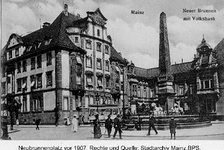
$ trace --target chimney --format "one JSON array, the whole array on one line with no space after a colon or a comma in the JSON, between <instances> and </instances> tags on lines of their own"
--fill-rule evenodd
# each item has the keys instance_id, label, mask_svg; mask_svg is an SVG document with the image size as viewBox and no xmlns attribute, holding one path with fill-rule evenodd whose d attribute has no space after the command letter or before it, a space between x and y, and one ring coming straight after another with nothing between
<instances>
[{"instance_id":1,"label":"chimney","mask_svg":"<svg viewBox=\"0 0 224 150\"><path fill-rule=\"evenodd\" d=\"M170 71L170 64L171 66L170 57L170 52L169 47L168 34L166 20L166 15L163 11L160 15L160 36L159 40L160 38L159 45L159 69L161 74L168 74Z\"/></svg>"},{"instance_id":2,"label":"chimney","mask_svg":"<svg viewBox=\"0 0 224 150\"><path fill-rule=\"evenodd\" d=\"M68 5L66 4L64 4L64 12L65 16L68 16Z\"/></svg>"},{"instance_id":3,"label":"chimney","mask_svg":"<svg viewBox=\"0 0 224 150\"><path fill-rule=\"evenodd\" d=\"M44 22L43 24L43 28L50 26L50 23L48 22Z\"/></svg>"}]
</instances>

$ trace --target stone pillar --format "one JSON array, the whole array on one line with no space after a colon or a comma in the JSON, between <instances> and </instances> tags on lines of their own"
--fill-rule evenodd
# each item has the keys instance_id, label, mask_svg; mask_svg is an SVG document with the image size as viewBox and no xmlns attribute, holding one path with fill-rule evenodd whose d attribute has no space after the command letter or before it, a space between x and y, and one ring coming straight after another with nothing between
<instances>
[{"instance_id":1,"label":"stone pillar","mask_svg":"<svg viewBox=\"0 0 224 150\"><path fill-rule=\"evenodd\" d=\"M170 59L170 52L169 47L168 34L166 20L166 15L163 11L160 15L160 35L159 52L159 64L160 74L166 74L170 72L170 64L171 66Z\"/></svg>"}]
</instances>

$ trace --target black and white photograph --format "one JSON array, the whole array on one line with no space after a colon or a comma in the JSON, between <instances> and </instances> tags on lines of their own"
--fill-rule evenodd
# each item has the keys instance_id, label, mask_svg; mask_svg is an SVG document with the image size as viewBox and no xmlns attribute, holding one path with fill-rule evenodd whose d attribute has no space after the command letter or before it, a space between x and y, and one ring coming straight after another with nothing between
<instances>
[{"instance_id":1,"label":"black and white photograph","mask_svg":"<svg viewBox=\"0 0 224 150\"><path fill-rule=\"evenodd\" d=\"M87 0L1 0L1 74L1 90L0 95L1 109L1 124L0 134L1 140L87 140L94 141L105 140L111 143L118 141L135 140L162 140L170 142L185 140L193 141L198 140L224 140L224 0L218 0ZM121 148L110 150L159 150L159 149L141 146L141 148ZM188 147L187 149L173 148L166 150L204 150L196 146ZM108 150L102 148L84 149L75 146L72 150ZM20 146L18 150L32 150Z\"/></svg>"}]
</instances>

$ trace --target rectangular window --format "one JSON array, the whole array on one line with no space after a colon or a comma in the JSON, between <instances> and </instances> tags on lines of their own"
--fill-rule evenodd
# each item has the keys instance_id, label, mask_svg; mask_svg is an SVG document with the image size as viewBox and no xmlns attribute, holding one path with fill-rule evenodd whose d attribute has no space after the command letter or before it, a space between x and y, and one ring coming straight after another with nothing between
<instances>
[{"instance_id":1,"label":"rectangular window","mask_svg":"<svg viewBox=\"0 0 224 150\"><path fill-rule=\"evenodd\" d=\"M194 85L190 84L189 89L189 93L192 94L193 94L193 86Z\"/></svg>"},{"instance_id":2,"label":"rectangular window","mask_svg":"<svg viewBox=\"0 0 224 150\"><path fill-rule=\"evenodd\" d=\"M93 83L92 76L87 76L86 78L88 87L90 84L92 86Z\"/></svg>"},{"instance_id":3,"label":"rectangular window","mask_svg":"<svg viewBox=\"0 0 224 150\"><path fill-rule=\"evenodd\" d=\"M100 52L101 52L101 43L97 42L97 45L96 50Z\"/></svg>"},{"instance_id":4,"label":"rectangular window","mask_svg":"<svg viewBox=\"0 0 224 150\"><path fill-rule=\"evenodd\" d=\"M40 54L38 57L37 55L37 68L41 68L42 66L42 58Z\"/></svg>"},{"instance_id":5,"label":"rectangular window","mask_svg":"<svg viewBox=\"0 0 224 150\"><path fill-rule=\"evenodd\" d=\"M26 95L24 96L23 97L22 104L22 108L23 112L27 112L27 99Z\"/></svg>"},{"instance_id":6,"label":"rectangular window","mask_svg":"<svg viewBox=\"0 0 224 150\"><path fill-rule=\"evenodd\" d=\"M102 62L100 58L97 58L97 69L101 70L102 68Z\"/></svg>"},{"instance_id":7,"label":"rectangular window","mask_svg":"<svg viewBox=\"0 0 224 150\"><path fill-rule=\"evenodd\" d=\"M25 78L22 78L22 90L25 91L27 90L27 77L23 77Z\"/></svg>"},{"instance_id":8,"label":"rectangular window","mask_svg":"<svg viewBox=\"0 0 224 150\"><path fill-rule=\"evenodd\" d=\"M1 85L2 89L2 94L6 94L6 82L2 82L2 87Z\"/></svg>"},{"instance_id":9,"label":"rectangular window","mask_svg":"<svg viewBox=\"0 0 224 150\"><path fill-rule=\"evenodd\" d=\"M179 95L183 95L184 93L184 88L181 84L181 86L179 86Z\"/></svg>"},{"instance_id":10,"label":"rectangular window","mask_svg":"<svg viewBox=\"0 0 224 150\"><path fill-rule=\"evenodd\" d=\"M107 45L105 45L105 54L109 54L109 46Z\"/></svg>"},{"instance_id":11,"label":"rectangular window","mask_svg":"<svg viewBox=\"0 0 224 150\"><path fill-rule=\"evenodd\" d=\"M50 72L46 72L46 83L47 81L46 86L47 87L51 87L52 85L52 71L48 71Z\"/></svg>"},{"instance_id":12,"label":"rectangular window","mask_svg":"<svg viewBox=\"0 0 224 150\"><path fill-rule=\"evenodd\" d=\"M52 53L51 52L47 52L47 66L52 65Z\"/></svg>"},{"instance_id":13,"label":"rectangular window","mask_svg":"<svg viewBox=\"0 0 224 150\"><path fill-rule=\"evenodd\" d=\"M89 104L92 105L94 104L94 100L93 96L90 96L90 100Z\"/></svg>"},{"instance_id":14,"label":"rectangular window","mask_svg":"<svg viewBox=\"0 0 224 150\"><path fill-rule=\"evenodd\" d=\"M9 59L13 58L12 57L12 51L11 49L8 53Z\"/></svg>"},{"instance_id":15,"label":"rectangular window","mask_svg":"<svg viewBox=\"0 0 224 150\"><path fill-rule=\"evenodd\" d=\"M106 78L106 87L107 89L110 85L110 78Z\"/></svg>"},{"instance_id":16,"label":"rectangular window","mask_svg":"<svg viewBox=\"0 0 224 150\"><path fill-rule=\"evenodd\" d=\"M90 40L86 40L86 49L92 49L92 45Z\"/></svg>"},{"instance_id":17,"label":"rectangular window","mask_svg":"<svg viewBox=\"0 0 224 150\"><path fill-rule=\"evenodd\" d=\"M16 48L15 51L15 56L18 57L19 55L19 48Z\"/></svg>"},{"instance_id":18,"label":"rectangular window","mask_svg":"<svg viewBox=\"0 0 224 150\"><path fill-rule=\"evenodd\" d=\"M85 96L85 108L88 108L89 102L89 96Z\"/></svg>"},{"instance_id":19,"label":"rectangular window","mask_svg":"<svg viewBox=\"0 0 224 150\"><path fill-rule=\"evenodd\" d=\"M36 79L34 75L30 76L30 80L31 86L30 84L31 90L36 88Z\"/></svg>"},{"instance_id":20,"label":"rectangular window","mask_svg":"<svg viewBox=\"0 0 224 150\"><path fill-rule=\"evenodd\" d=\"M37 88L42 88L42 74L37 74L36 79L37 77Z\"/></svg>"},{"instance_id":21,"label":"rectangular window","mask_svg":"<svg viewBox=\"0 0 224 150\"><path fill-rule=\"evenodd\" d=\"M108 71L109 71L109 62L110 61L106 60L105 65L105 70Z\"/></svg>"},{"instance_id":22,"label":"rectangular window","mask_svg":"<svg viewBox=\"0 0 224 150\"><path fill-rule=\"evenodd\" d=\"M97 29L97 34L98 38L100 35L100 31L101 30Z\"/></svg>"},{"instance_id":23,"label":"rectangular window","mask_svg":"<svg viewBox=\"0 0 224 150\"><path fill-rule=\"evenodd\" d=\"M31 96L30 109L33 111L39 111L43 110L43 97L41 96L34 96L36 97Z\"/></svg>"},{"instance_id":24,"label":"rectangular window","mask_svg":"<svg viewBox=\"0 0 224 150\"><path fill-rule=\"evenodd\" d=\"M21 62L18 62L17 65L17 73L21 73Z\"/></svg>"},{"instance_id":25,"label":"rectangular window","mask_svg":"<svg viewBox=\"0 0 224 150\"><path fill-rule=\"evenodd\" d=\"M144 87L144 91L143 96L145 99L147 96L147 92L146 87Z\"/></svg>"},{"instance_id":26,"label":"rectangular window","mask_svg":"<svg viewBox=\"0 0 224 150\"><path fill-rule=\"evenodd\" d=\"M63 110L69 110L70 106L69 99L68 97L64 97L63 100Z\"/></svg>"},{"instance_id":27,"label":"rectangular window","mask_svg":"<svg viewBox=\"0 0 224 150\"><path fill-rule=\"evenodd\" d=\"M77 37L75 37L75 43L79 43L79 38Z\"/></svg>"},{"instance_id":28,"label":"rectangular window","mask_svg":"<svg viewBox=\"0 0 224 150\"><path fill-rule=\"evenodd\" d=\"M31 60L31 70L35 69L35 57L32 57Z\"/></svg>"},{"instance_id":29,"label":"rectangular window","mask_svg":"<svg viewBox=\"0 0 224 150\"><path fill-rule=\"evenodd\" d=\"M102 88L103 87L102 82L102 77L98 77L97 82L98 87Z\"/></svg>"},{"instance_id":30,"label":"rectangular window","mask_svg":"<svg viewBox=\"0 0 224 150\"><path fill-rule=\"evenodd\" d=\"M17 79L17 92L21 92L22 86L21 80L22 81L21 79Z\"/></svg>"},{"instance_id":31,"label":"rectangular window","mask_svg":"<svg viewBox=\"0 0 224 150\"><path fill-rule=\"evenodd\" d=\"M27 63L25 59L23 62L23 72L26 72L27 70Z\"/></svg>"},{"instance_id":32,"label":"rectangular window","mask_svg":"<svg viewBox=\"0 0 224 150\"><path fill-rule=\"evenodd\" d=\"M206 80L205 79L204 84L205 89L206 89L210 88L209 81L210 80Z\"/></svg>"},{"instance_id":33,"label":"rectangular window","mask_svg":"<svg viewBox=\"0 0 224 150\"><path fill-rule=\"evenodd\" d=\"M77 55L76 58L78 64L82 65L82 63L81 56L79 55Z\"/></svg>"},{"instance_id":34,"label":"rectangular window","mask_svg":"<svg viewBox=\"0 0 224 150\"><path fill-rule=\"evenodd\" d=\"M81 39L81 48L84 48L84 41L85 40Z\"/></svg>"},{"instance_id":35,"label":"rectangular window","mask_svg":"<svg viewBox=\"0 0 224 150\"><path fill-rule=\"evenodd\" d=\"M90 56L86 56L86 67L91 68L92 68L92 57Z\"/></svg>"},{"instance_id":36,"label":"rectangular window","mask_svg":"<svg viewBox=\"0 0 224 150\"><path fill-rule=\"evenodd\" d=\"M81 77L82 76L78 75L76 77L76 83L79 85L81 85Z\"/></svg>"}]
</instances>

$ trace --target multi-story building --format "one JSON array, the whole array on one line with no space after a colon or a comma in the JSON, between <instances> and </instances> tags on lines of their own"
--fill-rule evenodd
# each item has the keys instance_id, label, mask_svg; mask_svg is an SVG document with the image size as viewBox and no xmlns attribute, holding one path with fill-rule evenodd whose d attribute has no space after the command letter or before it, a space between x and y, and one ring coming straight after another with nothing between
<instances>
[{"instance_id":1,"label":"multi-story building","mask_svg":"<svg viewBox=\"0 0 224 150\"><path fill-rule=\"evenodd\" d=\"M159 61L159 67L146 69L137 67L132 63L127 65L128 71L128 78L130 90L129 98L132 110L131 108L132 113L140 113L144 110L141 108L147 108L151 111L155 111L159 115L164 115L168 113L172 113L176 107L185 114L213 114L222 115L224 114L223 95L223 63L224 59L223 55L224 47L223 45L224 41L223 39L213 50L204 38L196 49L195 59L190 62L183 62L179 64L170 65L170 57L168 36L165 13L161 13L160 18L160 38Z\"/></svg>"},{"instance_id":2,"label":"multi-story building","mask_svg":"<svg viewBox=\"0 0 224 150\"><path fill-rule=\"evenodd\" d=\"M3 68L2 88L4 89L2 97L6 99L9 94L22 104L21 113L19 119L21 123L32 123L36 117L41 118L43 123L54 123L54 109L58 104L60 115L60 121L62 122L64 118L72 117L74 113L84 116L84 121L88 121L95 112L106 115L110 113L119 113L123 107L120 98L122 94L121 87L123 76L123 69L126 62L114 48L112 45L112 39L107 33L106 23L107 19L104 17L99 9L93 12L87 12L86 18L81 18L80 15L74 15L68 12L68 8L66 4L64 10L51 24L46 22L41 29L24 36L20 36L16 34L12 34L2 52Z\"/></svg>"},{"instance_id":3,"label":"multi-story building","mask_svg":"<svg viewBox=\"0 0 224 150\"><path fill-rule=\"evenodd\" d=\"M65 118L70 118L75 114L82 115L84 122L91 120L93 115L97 112L105 116L110 113L115 114L124 112L129 110L134 114L141 112L146 113L152 106L163 110L161 115L168 113L176 106L183 109L185 114L210 113L224 114L224 92L223 59L224 39L213 49L206 42L204 38L197 48L197 53L193 61L177 64L170 65L170 55L165 12L160 15L160 38L159 61L159 67L146 69L137 67L131 62L127 62L115 49L112 43L112 38L107 34L106 19L98 8L95 12L88 12L85 18L69 13L67 5L65 5L64 10L52 23L44 23L43 28L24 36L20 36L16 34L12 34L2 52L3 73L2 82L2 96L3 100L7 100L7 96L14 97L18 103L22 104L19 117L20 123L32 123L35 118L41 118L43 123L54 123L54 109L58 104L61 124Z\"/></svg>"}]
</instances>

